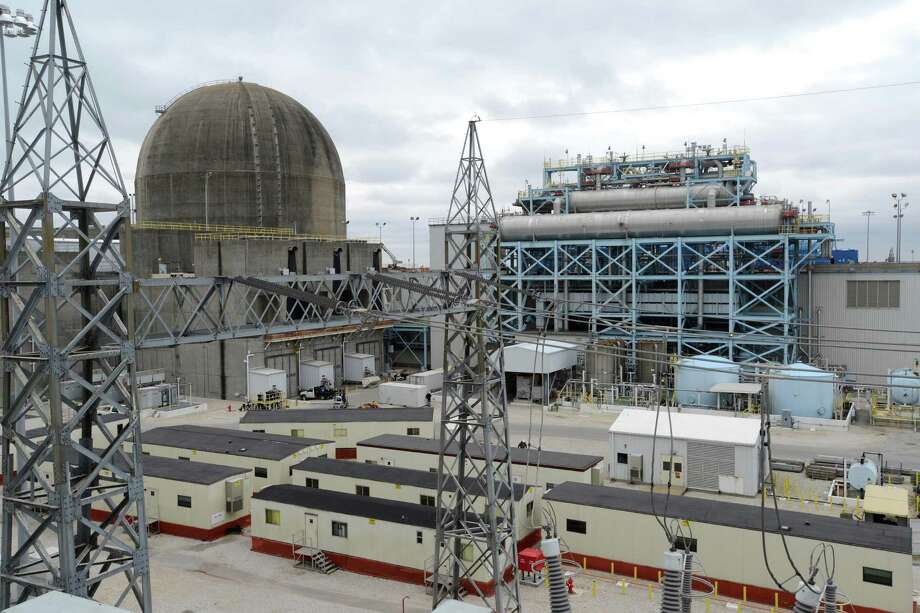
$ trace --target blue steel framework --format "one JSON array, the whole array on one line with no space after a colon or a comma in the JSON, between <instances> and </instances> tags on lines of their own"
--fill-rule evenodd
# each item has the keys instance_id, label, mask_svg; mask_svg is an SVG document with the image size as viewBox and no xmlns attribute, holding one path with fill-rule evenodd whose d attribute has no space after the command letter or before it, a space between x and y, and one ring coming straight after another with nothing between
<instances>
[{"instance_id":1,"label":"blue steel framework","mask_svg":"<svg viewBox=\"0 0 920 613\"><path fill-rule=\"evenodd\" d=\"M738 362L793 361L798 358L799 311L796 288L798 273L811 259L828 254L834 235L833 225L815 216L806 217L791 209L783 225L771 234L569 240L512 241L502 243L502 281L511 288L502 292L503 322L508 329L521 331L539 325L550 301L556 304L548 330L586 333L599 338L618 338L628 341L630 366L635 367L637 359L654 359L637 351L640 341L665 340L676 355L720 354ZM544 187L520 193L517 204L528 214L547 212L553 198L563 199L560 213L566 214L569 192L584 189L623 189L716 182L734 184L732 200L719 205L755 205L750 191L756 179L756 167L746 148L724 146L718 150L693 144L684 154L634 157L607 155L599 160L589 157L544 163ZM699 205L688 196L687 207Z\"/></svg>"}]
</instances>

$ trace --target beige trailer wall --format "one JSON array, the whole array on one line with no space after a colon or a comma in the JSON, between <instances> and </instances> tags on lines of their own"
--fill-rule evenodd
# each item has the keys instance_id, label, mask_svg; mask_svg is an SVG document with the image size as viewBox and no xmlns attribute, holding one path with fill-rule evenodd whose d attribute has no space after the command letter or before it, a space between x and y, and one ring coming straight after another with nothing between
<instances>
[{"instance_id":1,"label":"beige trailer wall","mask_svg":"<svg viewBox=\"0 0 920 613\"><path fill-rule=\"evenodd\" d=\"M188 459L192 461L245 468L254 471L252 491L258 491L262 488L270 485L290 483L290 475L292 466L309 457L334 457L334 444L319 444L311 446L279 460L274 460L179 448L162 445L154 445L147 443L143 443L143 452L159 457L178 458ZM255 471L258 467L267 470L267 477L256 476Z\"/></svg>"},{"instance_id":2,"label":"beige trailer wall","mask_svg":"<svg viewBox=\"0 0 920 613\"><path fill-rule=\"evenodd\" d=\"M433 421L368 422L322 423L285 422L277 423L239 423L240 429L252 432L261 431L272 434L329 440L333 440L338 448L352 448L357 446L357 442L382 434L413 435L429 438L433 438Z\"/></svg>"},{"instance_id":3,"label":"beige trailer wall","mask_svg":"<svg viewBox=\"0 0 920 613\"><path fill-rule=\"evenodd\" d=\"M369 488L369 496L382 499L420 504L422 496L436 497L436 490L412 485L397 484L326 473L295 469L292 478L292 484L303 486L307 477L318 480L319 489L356 494L356 486L361 485ZM529 487L519 501L515 501L516 538L520 539L541 525L541 509L540 505L542 488ZM475 507L478 513L485 513L485 498L478 498Z\"/></svg>"},{"instance_id":4,"label":"beige trailer wall","mask_svg":"<svg viewBox=\"0 0 920 613\"><path fill-rule=\"evenodd\" d=\"M431 528L401 524L350 515L344 513L305 508L299 506L257 499L253 499L251 533L253 537L291 544L293 536L305 532L307 514L316 515L316 530L318 542L314 546L325 551L372 560L424 571L426 561L432 556L435 530ZM332 521L347 523L347 538L332 536ZM274 525L266 523L266 508L280 512L280 525ZM474 578L480 581L489 581L490 577L480 570ZM420 544L417 537L420 531L422 538Z\"/></svg>"},{"instance_id":5,"label":"beige trailer wall","mask_svg":"<svg viewBox=\"0 0 920 613\"><path fill-rule=\"evenodd\" d=\"M661 568L668 544L661 528L652 515L606 509L557 501L545 501L555 510L560 536L574 553ZM836 583L855 603L897 613L911 613L912 573L912 560L910 555L834 543L836 555ZM698 541L697 559L705 567L707 577L769 588L774 585L763 563L761 536L759 531L692 522L693 537ZM767 552L775 573L784 579L794 573L786 560L780 536L767 534ZM807 567L810 554L819 541L787 535L786 541L798 567ZM863 582L863 566L891 571L893 575L893 586L889 587ZM568 518L586 522L586 535L567 530Z\"/></svg>"},{"instance_id":6,"label":"beige trailer wall","mask_svg":"<svg viewBox=\"0 0 920 613\"><path fill-rule=\"evenodd\" d=\"M357 460L363 462L371 462L381 464L421 470L436 470L438 466L438 454L403 450L389 449L359 445L357 449ZM584 470L564 469L542 466L538 469L535 465L512 464L512 476L515 481L537 485L549 489L553 486L568 481L592 484L591 468ZM600 470L603 462L599 461L595 468ZM473 460L475 464L480 465L478 460Z\"/></svg>"}]
</instances>

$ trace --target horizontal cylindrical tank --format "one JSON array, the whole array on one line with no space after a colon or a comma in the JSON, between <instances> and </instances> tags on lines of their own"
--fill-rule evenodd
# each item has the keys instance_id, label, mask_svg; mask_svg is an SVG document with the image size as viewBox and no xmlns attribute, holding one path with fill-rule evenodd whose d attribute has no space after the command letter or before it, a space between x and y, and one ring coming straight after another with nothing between
<instances>
[{"instance_id":1,"label":"horizontal cylindrical tank","mask_svg":"<svg viewBox=\"0 0 920 613\"><path fill-rule=\"evenodd\" d=\"M667 186L574 191L569 194L569 206L571 212L589 212L687 208L688 194L692 200L706 202L714 207L717 202L733 198L734 193L723 184L705 184L689 186Z\"/></svg>"},{"instance_id":2,"label":"horizontal cylindrical tank","mask_svg":"<svg viewBox=\"0 0 920 613\"><path fill-rule=\"evenodd\" d=\"M891 402L895 404L912 405L920 404L920 378L914 370L910 368L900 368L889 371L888 383L890 387L890 394Z\"/></svg>"},{"instance_id":3,"label":"horizontal cylindrical tank","mask_svg":"<svg viewBox=\"0 0 920 613\"><path fill-rule=\"evenodd\" d=\"M579 239L666 236L703 236L707 235L775 233L781 225L783 208L781 204L761 206L678 209L661 211L656 210L545 215L505 216L499 221L501 238L506 241L552 239Z\"/></svg>"},{"instance_id":4,"label":"horizontal cylindrical tank","mask_svg":"<svg viewBox=\"0 0 920 613\"><path fill-rule=\"evenodd\" d=\"M771 370L771 378L769 382L769 395L772 413L782 415L786 410L793 416L829 419L833 418L833 413L836 375L804 363L795 363Z\"/></svg>"},{"instance_id":5,"label":"horizontal cylindrical tank","mask_svg":"<svg viewBox=\"0 0 920 613\"><path fill-rule=\"evenodd\" d=\"M678 405L687 406L692 406L715 409L719 408L717 394L709 392L713 385L721 383L739 383L740 366L726 358L718 356L698 356L700 357L684 358L677 363L675 377L675 386Z\"/></svg>"}]
</instances>

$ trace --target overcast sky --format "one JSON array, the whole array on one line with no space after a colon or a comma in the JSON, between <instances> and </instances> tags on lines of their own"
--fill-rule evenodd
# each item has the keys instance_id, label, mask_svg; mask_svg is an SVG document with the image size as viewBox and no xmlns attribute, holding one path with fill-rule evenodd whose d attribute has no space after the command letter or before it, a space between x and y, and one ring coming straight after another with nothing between
<instances>
[{"instance_id":1,"label":"overcast sky","mask_svg":"<svg viewBox=\"0 0 920 613\"><path fill-rule=\"evenodd\" d=\"M156 117L152 109L199 83L238 76L283 91L307 106L332 134L344 166L351 235L376 236L375 221L387 221L383 239L403 256L411 251L410 215L420 215L416 246L419 263L427 262L427 219L445 215L467 120L476 112L484 119L535 114L577 112L727 99L920 80L920 2L794 1L672 4L624 2L327 2L198 0L145 2L82 0L71 6L127 183L133 183L136 158L145 133ZM497 208L508 208L526 179L539 184L544 157L572 153L681 149L684 142L748 144L760 170L756 192L823 204L829 198L843 248L865 249L865 209L879 211L872 219L871 257L882 258L895 243L890 192L902 190L917 201L905 216L903 258L920 257L920 86L909 86L854 93L696 108L536 120L482 122L479 131ZM28 50L24 41L8 42L13 91L17 91ZM39 13L39 0L22 0L14 6Z\"/></svg>"}]
</instances>

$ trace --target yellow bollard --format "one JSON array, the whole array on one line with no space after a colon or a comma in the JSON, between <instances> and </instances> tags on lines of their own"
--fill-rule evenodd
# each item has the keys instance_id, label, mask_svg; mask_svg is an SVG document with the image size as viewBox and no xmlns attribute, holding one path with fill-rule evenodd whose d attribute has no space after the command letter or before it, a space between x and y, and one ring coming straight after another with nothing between
<instances>
[{"instance_id":1,"label":"yellow bollard","mask_svg":"<svg viewBox=\"0 0 920 613\"><path fill-rule=\"evenodd\" d=\"M547 589L549 585L548 578L548 574L544 573L544 587L547 587Z\"/></svg>"},{"instance_id":2,"label":"yellow bollard","mask_svg":"<svg viewBox=\"0 0 920 613\"><path fill-rule=\"evenodd\" d=\"M747 600L747 587L745 584L743 587L743 597L742 599L746 604Z\"/></svg>"},{"instance_id":3,"label":"yellow bollard","mask_svg":"<svg viewBox=\"0 0 920 613\"><path fill-rule=\"evenodd\" d=\"M586 557L583 557L583 569L586 570L587 570L587 561Z\"/></svg>"},{"instance_id":4,"label":"yellow bollard","mask_svg":"<svg viewBox=\"0 0 920 613\"><path fill-rule=\"evenodd\" d=\"M709 597L706 597L705 602L705 609L707 613L709 613L711 609L711 601Z\"/></svg>"},{"instance_id":5,"label":"yellow bollard","mask_svg":"<svg viewBox=\"0 0 920 613\"><path fill-rule=\"evenodd\" d=\"M661 583L662 581L662 572L660 569L658 572L658 583Z\"/></svg>"},{"instance_id":6,"label":"yellow bollard","mask_svg":"<svg viewBox=\"0 0 920 613\"><path fill-rule=\"evenodd\" d=\"M774 607L777 608L779 607L779 594L780 593L776 592L774 594Z\"/></svg>"},{"instance_id":7,"label":"yellow bollard","mask_svg":"<svg viewBox=\"0 0 920 613\"><path fill-rule=\"evenodd\" d=\"M597 582L596 580L592 580L592 597L596 599L597 593Z\"/></svg>"},{"instance_id":8,"label":"yellow bollard","mask_svg":"<svg viewBox=\"0 0 920 613\"><path fill-rule=\"evenodd\" d=\"M634 573L633 571L634 580L637 580L637 577L638 567L634 565Z\"/></svg>"},{"instance_id":9,"label":"yellow bollard","mask_svg":"<svg viewBox=\"0 0 920 613\"><path fill-rule=\"evenodd\" d=\"M611 578L614 578L615 576L615 563L612 561L610 565L610 570Z\"/></svg>"},{"instance_id":10,"label":"yellow bollard","mask_svg":"<svg viewBox=\"0 0 920 613\"><path fill-rule=\"evenodd\" d=\"M718 581L715 581L714 584L714 596L717 600L718 597L719 591L719 585Z\"/></svg>"},{"instance_id":11,"label":"yellow bollard","mask_svg":"<svg viewBox=\"0 0 920 613\"><path fill-rule=\"evenodd\" d=\"M626 590L627 584L624 579L623 581L620 582L621 592L621 594L626 594Z\"/></svg>"},{"instance_id":12,"label":"yellow bollard","mask_svg":"<svg viewBox=\"0 0 920 613\"><path fill-rule=\"evenodd\" d=\"M648 600L651 601L653 600L653 592L651 584L650 583L647 587L648 596Z\"/></svg>"}]
</instances>

